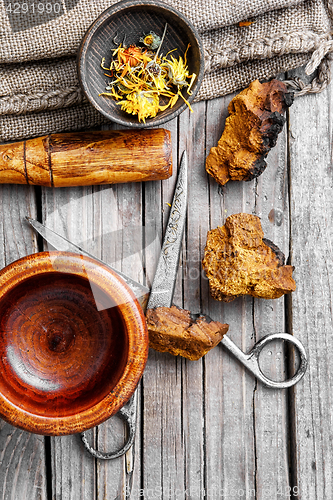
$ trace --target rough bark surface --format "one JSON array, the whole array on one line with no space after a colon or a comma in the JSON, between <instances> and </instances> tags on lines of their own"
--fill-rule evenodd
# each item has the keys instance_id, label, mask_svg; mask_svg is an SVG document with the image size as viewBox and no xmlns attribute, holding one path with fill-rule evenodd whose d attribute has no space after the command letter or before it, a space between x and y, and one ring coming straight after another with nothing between
<instances>
[{"instance_id":1,"label":"rough bark surface","mask_svg":"<svg viewBox=\"0 0 333 500\"><path fill-rule=\"evenodd\" d=\"M289 93L284 83L275 79L262 84L257 79L244 90L233 98L228 107L229 116L226 120L224 131L216 147L212 147L206 161L206 170L219 184L224 185L230 180L242 180L249 181L259 176L267 166L265 160L269 151L276 145L277 138L282 129L285 122L284 111L293 103L293 94Z\"/></svg>"},{"instance_id":2,"label":"rough bark surface","mask_svg":"<svg viewBox=\"0 0 333 500\"><path fill-rule=\"evenodd\" d=\"M228 325L213 321L208 316L200 316L196 319L192 317L189 311L173 306L171 307L159 307L148 310L146 315L149 334L149 345L154 349L161 352L168 352L176 356L178 355L193 360L199 359L220 342L223 336L228 330Z\"/></svg>"},{"instance_id":3,"label":"rough bark surface","mask_svg":"<svg viewBox=\"0 0 333 500\"><path fill-rule=\"evenodd\" d=\"M211 294L214 299L230 302L235 298L244 295L250 295L261 298L270 299L278 298L285 294L295 290L296 284L292 277L293 267L284 264L284 256L277 246L268 240L263 238L264 234L261 225L259 217L249 214L242 213L229 216L224 226L212 230L208 233L203 262L203 267L209 280Z\"/></svg>"}]
</instances>

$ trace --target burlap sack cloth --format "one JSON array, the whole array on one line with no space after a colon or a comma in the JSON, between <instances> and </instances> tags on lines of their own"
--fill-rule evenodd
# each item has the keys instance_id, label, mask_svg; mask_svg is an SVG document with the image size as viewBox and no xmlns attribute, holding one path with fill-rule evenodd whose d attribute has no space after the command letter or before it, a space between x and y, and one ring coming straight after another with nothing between
<instances>
[{"instance_id":1,"label":"burlap sack cloth","mask_svg":"<svg viewBox=\"0 0 333 500\"><path fill-rule=\"evenodd\" d=\"M0 44L0 141L14 140L62 131L78 130L104 124L107 120L86 102L78 82L75 57L81 40L86 30L100 13L116 1L109 0L0 0L1 13ZM256 78L269 78L287 70L306 65L306 73L310 74L317 69L317 75L312 82L304 87L301 81L291 83L301 93L309 91L316 92L329 83L329 55L333 48L331 33L331 4L324 0L167 0L165 1L183 13L197 28L202 38L205 51L205 76L196 100L211 99L243 88ZM239 21L253 21L250 25L240 26Z\"/></svg>"}]
</instances>

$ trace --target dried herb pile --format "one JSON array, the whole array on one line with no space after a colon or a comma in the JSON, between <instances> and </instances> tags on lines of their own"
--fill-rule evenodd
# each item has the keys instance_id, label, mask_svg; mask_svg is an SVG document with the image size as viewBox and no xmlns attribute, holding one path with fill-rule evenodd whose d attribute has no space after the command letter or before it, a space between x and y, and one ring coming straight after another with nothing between
<instances>
[{"instance_id":1,"label":"dried herb pile","mask_svg":"<svg viewBox=\"0 0 333 500\"><path fill-rule=\"evenodd\" d=\"M160 54L167 28L166 24L162 38L152 32L144 35L139 39L143 46L131 45L127 48L122 42L112 53L112 59L109 67L105 67L105 58L102 59L101 66L111 80L104 91L99 95L113 97L124 111L129 114L137 115L139 122L145 123L145 119L155 117L158 112L174 106L179 98L183 99L192 111L190 104L181 93L181 88L186 87L187 94L191 95L191 88L196 77L194 73L190 75L187 65L187 53L191 46L189 44L183 56L176 58L173 54L177 48L170 51L164 56Z\"/></svg>"}]
</instances>

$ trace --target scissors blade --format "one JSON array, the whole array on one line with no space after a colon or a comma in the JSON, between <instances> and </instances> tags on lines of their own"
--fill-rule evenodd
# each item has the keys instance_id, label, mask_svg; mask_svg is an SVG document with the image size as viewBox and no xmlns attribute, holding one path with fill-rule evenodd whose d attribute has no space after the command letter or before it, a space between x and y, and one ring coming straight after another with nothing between
<instances>
[{"instance_id":1,"label":"scissors blade","mask_svg":"<svg viewBox=\"0 0 333 500\"><path fill-rule=\"evenodd\" d=\"M187 193L188 189L187 184L187 158L186 151L184 151L182 157L179 169L178 176L168 222L158 263L149 298L147 308L150 309L158 306L171 307L179 262L179 259L186 217L187 205Z\"/></svg>"},{"instance_id":2,"label":"scissors blade","mask_svg":"<svg viewBox=\"0 0 333 500\"><path fill-rule=\"evenodd\" d=\"M48 228L43 224L27 216L26 219L38 234L39 234L53 247L57 250L78 253L90 257L108 267L120 276L132 290L139 301L143 309L145 309L150 291L148 288L132 279L123 273L115 269L83 249L80 246L73 243L66 238L60 235L54 231Z\"/></svg>"}]
</instances>

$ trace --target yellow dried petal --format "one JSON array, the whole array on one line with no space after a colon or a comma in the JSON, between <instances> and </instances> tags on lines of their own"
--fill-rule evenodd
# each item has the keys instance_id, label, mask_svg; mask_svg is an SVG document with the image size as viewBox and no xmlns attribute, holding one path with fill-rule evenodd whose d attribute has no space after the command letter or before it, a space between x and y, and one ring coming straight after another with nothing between
<instances>
[{"instance_id":1,"label":"yellow dried petal","mask_svg":"<svg viewBox=\"0 0 333 500\"><path fill-rule=\"evenodd\" d=\"M129 94L126 100L120 101L121 109L129 114L138 115L138 120L145 123L145 119L150 117L154 118L159 110L159 99L156 94L150 95L146 95L142 93L137 93Z\"/></svg>"},{"instance_id":2,"label":"yellow dried petal","mask_svg":"<svg viewBox=\"0 0 333 500\"><path fill-rule=\"evenodd\" d=\"M182 98L189 108L192 113L193 111L193 110L189 102L185 99L180 90L178 91L178 95Z\"/></svg>"},{"instance_id":3,"label":"yellow dried petal","mask_svg":"<svg viewBox=\"0 0 333 500\"><path fill-rule=\"evenodd\" d=\"M111 85L105 89L111 92L104 92L99 95L112 96L126 113L138 115L138 120L144 122L147 118L156 116L157 113L175 105L180 95L192 111L190 104L179 91L181 87L186 86L189 95L196 75L190 75L187 66L187 53L190 46L189 44L183 56L177 59L171 54L175 49L168 52L166 57L158 57L159 50L155 52L132 45L127 48L120 44L113 52L113 58L109 68L105 68L105 57L101 64L104 70L110 71L111 75L105 75L112 78ZM159 96L167 97L168 101L167 105L159 105ZM176 85L177 91L172 91L171 85ZM150 41L149 33L146 42ZM166 30L165 26L163 38Z\"/></svg>"},{"instance_id":4,"label":"yellow dried petal","mask_svg":"<svg viewBox=\"0 0 333 500\"><path fill-rule=\"evenodd\" d=\"M170 103L169 103L171 108L175 105L178 99L178 94L176 94L170 99Z\"/></svg>"},{"instance_id":5,"label":"yellow dried petal","mask_svg":"<svg viewBox=\"0 0 333 500\"><path fill-rule=\"evenodd\" d=\"M191 80L189 85L187 89L187 93L190 95L192 94L191 89L197 75L194 72L191 76Z\"/></svg>"}]
</instances>

